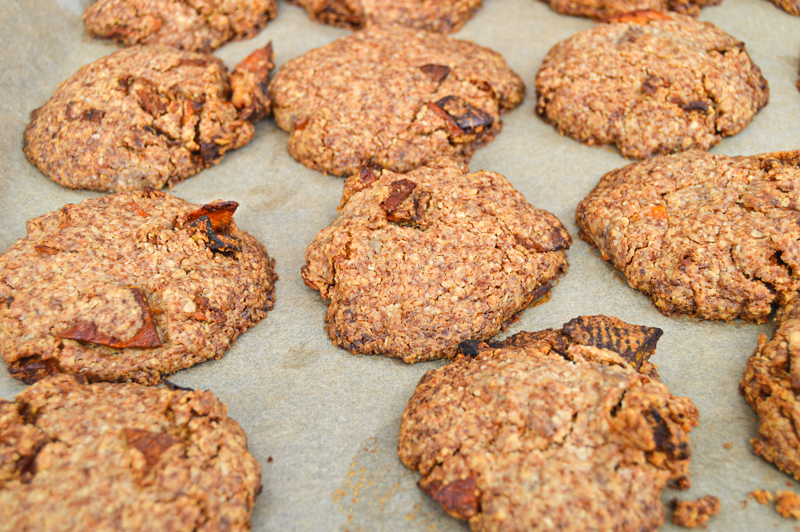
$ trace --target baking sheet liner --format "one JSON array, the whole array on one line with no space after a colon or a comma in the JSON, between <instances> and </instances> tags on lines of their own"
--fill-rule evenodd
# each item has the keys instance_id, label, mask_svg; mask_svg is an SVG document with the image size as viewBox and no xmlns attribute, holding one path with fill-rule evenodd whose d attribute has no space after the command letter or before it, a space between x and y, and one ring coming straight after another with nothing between
<instances>
[{"instance_id":1,"label":"baking sheet liner","mask_svg":"<svg viewBox=\"0 0 800 532\"><path fill-rule=\"evenodd\" d=\"M403 467L395 455L401 412L423 373L444 364L440 361L410 365L383 357L354 356L333 346L322 329L326 303L300 279L305 249L317 232L336 218L343 180L313 172L293 160L286 151L287 136L270 118L259 123L252 143L226 155L221 163L176 186L171 193L198 204L221 198L242 203L235 216L239 226L263 242L277 262L278 281L275 310L241 337L225 357L175 374L171 379L178 385L213 390L247 432L250 449L263 468L263 489L253 516L254 531L465 531L469 526L448 516L415 486L419 476ZM535 116L534 77L546 52L559 41L594 24L590 20L560 15L536 0L485 0L485 6L456 36L500 51L529 87L523 105L505 116L503 132L471 159L470 168L502 172L533 204L557 214L576 240L568 254L570 267L545 304L530 308L501 337L522 330L557 328L580 314L608 314L632 323L661 327L665 332L653 360L673 394L690 396L700 410L700 425L691 432L692 488L686 492L665 489L663 501L713 494L721 498L721 513L709 522L708 531L794 530L800 521L780 517L771 506L762 506L746 496L753 489L798 489L798 483L752 453L750 441L757 431L757 418L736 390L746 361L761 333L769 334L774 325L705 322L661 316L643 295L633 290L577 236L573 211L604 173L629 163L613 149L586 147L560 135ZM0 10L0 251L25 235L25 220L101 193L67 190L48 179L27 161L22 151L22 134L32 110L43 104L61 82L83 65L116 50L116 45L87 38L80 17L90 0L6 0ZM770 102L742 133L724 140L710 151L733 156L799 148L800 94L795 86L800 55L800 18L792 17L765 0L725 0L720 6L704 9L699 19L712 22L744 42L770 84ZM302 9L280 1L278 15L255 39L225 45L215 53L231 67L252 50L273 40L277 65L351 32L311 22ZM0 396L12 400L26 386L0 370ZM682 530L667 521L660 530Z\"/></svg>"}]
</instances>

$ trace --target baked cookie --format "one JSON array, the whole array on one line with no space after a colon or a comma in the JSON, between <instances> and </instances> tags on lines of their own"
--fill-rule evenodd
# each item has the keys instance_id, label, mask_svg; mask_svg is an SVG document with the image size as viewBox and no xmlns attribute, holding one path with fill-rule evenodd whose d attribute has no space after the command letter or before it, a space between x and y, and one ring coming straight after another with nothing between
<instances>
[{"instance_id":1,"label":"baked cookie","mask_svg":"<svg viewBox=\"0 0 800 532\"><path fill-rule=\"evenodd\" d=\"M395 24L442 33L450 33L458 31L482 6L482 0L289 0L293 3L307 10L312 20L341 27L357 30L369 25L386 25Z\"/></svg>"},{"instance_id":2,"label":"baked cookie","mask_svg":"<svg viewBox=\"0 0 800 532\"><path fill-rule=\"evenodd\" d=\"M140 44L152 45L157 44L193 51L210 52L229 41L253 38L262 30L268 21L276 16L276 0L151 0L99 0L84 11L83 21L89 35L96 38L110 38L129 46Z\"/></svg>"},{"instance_id":3,"label":"baked cookie","mask_svg":"<svg viewBox=\"0 0 800 532\"><path fill-rule=\"evenodd\" d=\"M181 51L164 46L140 46L123 49L83 67L73 76L61 84L48 102L31 113L32 120L24 132L24 150L29 160L53 180L66 187L110 191L120 191L171 186L219 162L227 151L243 146L254 136L254 122L269 114L270 103L265 89L273 64L272 45L255 51L238 65L229 78L225 65L212 55Z\"/></svg>"},{"instance_id":4,"label":"baked cookie","mask_svg":"<svg viewBox=\"0 0 800 532\"><path fill-rule=\"evenodd\" d=\"M13 403L0 399L0 510L0 531L45 530L52 532L82 530L128 531L137 530L179 531L250 530L254 503L261 490L261 470L255 458L247 451L247 437L238 423L227 416L227 407L210 392L147 387L136 384L80 384L74 376L61 375L48 378L24 390Z\"/></svg>"},{"instance_id":5,"label":"baked cookie","mask_svg":"<svg viewBox=\"0 0 800 532\"><path fill-rule=\"evenodd\" d=\"M755 452L800 481L800 439L794 428L800 416L800 401L797 395L800 390L800 365L797 361L800 353L800 302L796 298L785 305L777 314L778 327L769 342L763 334L759 338L757 348L749 358L739 387L740 391L759 416L758 436L751 440Z\"/></svg>"},{"instance_id":6,"label":"baked cookie","mask_svg":"<svg viewBox=\"0 0 800 532\"><path fill-rule=\"evenodd\" d=\"M733 135L741 131L768 101L768 86L759 69L751 60L742 43L723 32L711 23L698 21L685 15L647 11L618 17L610 22L578 33L553 47L546 56L535 80L538 114L562 134L589 145L615 144L623 156L634 159L698 148L707 149L720 141L721 137Z\"/></svg>"},{"instance_id":7,"label":"baked cookie","mask_svg":"<svg viewBox=\"0 0 800 532\"><path fill-rule=\"evenodd\" d=\"M656 530L665 519L660 493L670 479L687 486L690 451L688 433L697 422L699 412L688 398L676 397L653 374L653 366L647 360L662 332L658 329L628 325L615 318L597 316L572 319L562 330L520 333L503 342L462 343L462 354L447 366L425 373L403 412L398 447L399 457L406 466L421 473L419 485L453 517L468 520L472 530L512 531L555 530L566 532L593 530Z\"/></svg>"},{"instance_id":8,"label":"baked cookie","mask_svg":"<svg viewBox=\"0 0 800 532\"><path fill-rule=\"evenodd\" d=\"M562 14L589 17L600 20L619 15L633 12L650 10L663 12L672 11L697 17L701 8L719 4L723 0L546 0L549 5L556 11Z\"/></svg>"},{"instance_id":9,"label":"baked cookie","mask_svg":"<svg viewBox=\"0 0 800 532\"><path fill-rule=\"evenodd\" d=\"M557 277L567 270L566 251L572 240L560 221L550 213L535 208L500 174L484 171L471 174L465 164L450 160L442 160L402 176L386 170L378 174L368 168L345 182L339 216L329 227L320 231L306 251L306 265L301 269L304 282L330 301L324 324L334 344L356 354L381 354L411 362L452 357L460 341L473 338L488 339L510 323L531 303L549 291Z\"/></svg>"},{"instance_id":10,"label":"baked cookie","mask_svg":"<svg viewBox=\"0 0 800 532\"><path fill-rule=\"evenodd\" d=\"M310 168L338 176L348 176L358 172L362 166L406 172L443 156L455 157L467 163L474 151L491 141L501 128L500 114L519 105L524 95L524 83L499 54L470 42L456 40L443 35L400 27L371 27L312 51L281 66L270 85L269 92L277 125L290 133L288 148L293 157Z\"/></svg>"},{"instance_id":11,"label":"baked cookie","mask_svg":"<svg viewBox=\"0 0 800 532\"><path fill-rule=\"evenodd\" d=\"M690 150L686 153L659 157L633 164L606 174L597 186L578 206L576 217L580 237L598 248L603 258L625 274L630 286L645 293L662 313L718 320L739 319L765 323L775 305L782 305L800 289L800 225L800 206L792 190L800 189L800 151L779 152L746 157L731 157Z\"/></svg>"},{"instance_id":12,"label":"baked cookie","mask_svg":"<svg viewBox=\"0 0 800 532\"><path fill-rule=\"evenodd\" d=\"M81 374L87 381L133 381L144 384L157 384L162 376L223 355L237 336L266 316L274 302L274 262L260 243L237 227L232 217L237 202L218 202L199 206L152 189L139 192L119 193L67 206L27 222L28 234L0 256L0 351L12 376L29 384L53 373Z\"/></svg>"}]
</instances>

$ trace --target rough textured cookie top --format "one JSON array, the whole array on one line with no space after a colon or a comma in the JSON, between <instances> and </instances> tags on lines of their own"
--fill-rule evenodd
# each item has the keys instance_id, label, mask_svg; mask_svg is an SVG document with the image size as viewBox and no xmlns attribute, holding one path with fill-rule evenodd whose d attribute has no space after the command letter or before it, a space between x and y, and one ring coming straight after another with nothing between
<instances>
[{"instance_id":1,"label":"rough textured cookie top","mask_svg":"<svg viewBox=\"0 0 800 532\"><path fill-rule=\"evenodd\" d=\"M236 202L218 202L201 207L160 192L152 191L120 193L69 205L28 222L28 234L0 256L0 352L14 377L29 383L56 372L81 374L89 381L129 381L152 385L165 375L212 358L220 358L238 335L267 315L274 301L274 262L254 238L238 229L232 217Z\"/></svg>"},{"instance_id":2,"label":"rough textured cookie top","mask_svg":"<svg viewBox=\"0 0 800 532\"><path fill-rule=\"evenodd\" d=\"M0 531L45 530L52 532L81 530L234 531L250 530L253 507L260 488L261 469L247 449L247 437L238 423L227 416L227 408L210 392L158 389L132 384L107 384L80 385L73 376L56 376L40 382L20 393L14 402L0 401Z\"/></svg>"},{"instance_id":3,"label":"rough textured cookie top","mask_svg":"<svg viewBox=\"0 0 800 532\"><path fill-rule=\"evenodd\" d=\"M501 130L500 114L519 105L524 95L524 84L497 53L469 42L457 40L438 34L399 27L372 27L312 51L282 65L269 87L278 126L291 133L288 148L292 156L310 168L341 176L353 175L364 165L404 172L444 156L457 157L466 163L475 150L489 142Z\"/></svg>"},{"instance_id":4,"label":"rough textured cookie top","mask_svg":"<svg viewBox=\"0 0 800 532\"><path fill-rule=\"evenodd\" d=\"M502 175L485 171L469 174L466 165L444 159L435 166L424 167L402 176L385 170L379 176L369 169L345 181L340 215L328 228L321 230L307 250L302 274L306 283L330 300L325 327L334 343L354 353L381 354L412 362L453 356L460 340L492 337L529 304L550 290L552 281L567 268L566 251L572 239L555 216L530 205Z\"/></svg>"},{"instance_id":5,"label":"rough textured cookie top","mask_svg":"<svg viewBox=\"0 0 800 532\"><path fill-rule=\"evenodd\" d=\"M595 189L579 204L576 215L581 238L598 247L602 255L625 274L630 285L649 295L660 311L668 315L682 314L711 319L731 320L738 317L759 322L767 320L774 304L783 305L800 287L800 210L796 191L800 189L800 151L782 152L746 157L730 157L693 151L682 154L660 157L630 165L605 175Z\"/></svg>"},{"instance_id":6,"label":"rough textured cookie top","mask_svg":"<svg viewBox=\"0 0 800 532\"><path fill-rule=\"evenodd\" d=\"M647 10L664 12L665 11L673 11L694 16L699 14L700 8L719 4L723 0L546 0L553 9L562 14L591 17L602 20L617 15Z\"/></svg>"},{"instance_id":7,"label":"rough textured cookie top","mask_svg":"<svg viewBox=\"0 0 800 532\"><path fill-rule=\"evenodd\" d=\"M421 473L420 486L452 516L467 520L474 531L561 531L654 530L664 521L660 492L670 479L688 484L688 433L697 422L698 411L688 398L675 397L652 375L652 365L647 361L661 330L628 325L615 318L599 316L575 318L560 331L547 330L536 333L520 333L505 341L462 345L464 354L447 366L425 373L403 412L398 451L403 464ZM643 358L637 372L628 360Z\"/></svg>"},{"instance_id":8,"label":"rough textured cookie top","mask_svg":"<svg viewBox=\"0 0 800 532\"><path fill-rule=\"evenodd\" d=\"M795 428L800 415L800 357L800 302L796 298L785 305L777 315L779 326L769 341L763 333L759 338L757 348L749 358L739 386L741 392L759 416L758 436L751 440L755 452L800 481L800 438Z\"/></svg>"},{"instance_id":9,"label":"rough textured cookie top","mask_svg":"<svg viewBox=\"0 0 800 532\"><path fill-rule=\"evenodd\" d=\"M276 0L99 0L84 11L83 21L88 33L93 37L110 38L129 46L137 44L161 44L185 50L209 52L232 40L248 39L258 34L268 21L276 16Z\"/></svg>"},{"instance_id":10,"label":"rough textured cookie top","mask_svg":"<svg viewBox=\"0 0 800 532\"><path fill-rule=\"evenodd\" d=\"M269 74L273 66L272 49L269 45L256 51L238 65L230 78L224 64L212 55L181 51L163 46L139 46L120 50L81 68L76 74L61 84L46 104L32 112L31 121L24 133L24 150L29 160L55 181L70 188L118 191L171 186L220 161L224 154L249 142L255 132L252 123L267 115L271 106L265 92Z\"/></svg>"},{"instance_id":11,"label":"rough textured cookie top","mask_svg":"<svg viewBox=\"0 0 800 532\"><path fill-rule=\"evenodd\" d=\"M482 0L289 0L306 9L313 20L351 29L360 29L369 25L384 25L395 24L444 33L455 32L482 7Z\"/></svg>"},{"instance_id":12,"label":"rough textured cookie top","mask_svg":"<svg viewBox=\"0 0 800 532\"><path fill-rule=\"evenodd\" d=\"M642 12L577 33L549 50L536 77L537 112L563 134L590 145L616 144L623 156L636 159L695 148L706 149L718 143L722 137L739 133L768 101L768 88L759 68L753 64L742 43L707 22L699 22L686 15Z\"/></svg>"}]
</instances>

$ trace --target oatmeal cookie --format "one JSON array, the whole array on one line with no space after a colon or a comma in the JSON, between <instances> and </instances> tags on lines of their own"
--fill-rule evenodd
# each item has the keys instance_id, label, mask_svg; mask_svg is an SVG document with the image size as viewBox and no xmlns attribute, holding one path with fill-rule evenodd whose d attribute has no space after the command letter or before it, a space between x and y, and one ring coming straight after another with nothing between
<instances>
[{"instance_id":1,"label":"oatmeal cookie","mask_svg":"<svg viewBox=\"0 0 800 532\"><path fill-rule=\"evenodd\" d=\"M482 0L289 0L307 10L312 20L337 26L356 30L371 25L384 25L395 24L442 33L450 33L458 31L482 6Z\"/></svg>"},{"instance_id":2,"label":"oatmeal cookie","mask_svg":"<svg viewBox=\"0 0 800 532\"><path fill-rule=\"evenodd\" d=\"M645 293L662 313L718 320L742 319L758 322L767 321L774 306L783 305L800 289L800 225L800 205L793 190L800 189L800 151L780 152L744 157L731 157L690 150L681 154L652 158L608 173L578 207L576 217L580 237L598 248L602 257L624 273L630 286Z\"/></svg>"},{"instance_id":3,"label":"oatmeal cookie","mask_svg":"<svg viewBox=\"0 0 800 532\"><path fill-rule=\"evenodd\" d=\"M614 16L640 11L657 11L661 12L672 11L697 17L701 8L720 4L722 0L545 0L556 11L561 14L590 17L599 20L604 20Z\"/></svg>"},{"instance_id":4,"label":"oatmeal cookie","mask_svg":"<svg viewBox=\"0 0 800 532\"><path fill-rule=\"evenodd\" d=\"M472 530L504 532L539 530L579 531L596 530L656 530L665 518L660 493L669 480L687 481L690 452L688 433L697 422L699 412L688 398L674 397L653 373L653 365L645 359L662 332L658 329L636 326L603 316L586 316L570 321L561 331L546 330L535 333L520 333L503 342L461 343L461 355L448 365L425 373L403 412L398 447L399 457L406 466L421 473L419 485L453 517L468 520ZM638 370L629 361L638 359Z\"/></svg>"},{"instance_id":5,"label":"oatmeal cookie","mask_svg":"<svg viewBox=\"0 0 800 532\"><path fill-rule=\"evenodd\" d=\"M218 202L199 206L152 189L116 194L67 205L58 210L28 221L28 236L15 242L0 258L0 351L12 376L29 384L53 373L81 374L87 381L133 381L144 384L157 384L162 376L223 355L237 336L266 316L274 302L274 262L260 243L237 227L232 217L237 202Z\"/></svg>"},{"instance_id":6,"label":"oatmeal cookie","mask_svg":"<svg viewBox=\"0 0 800 532\"><path fill-rule=\"evenodd\" d=\"M272 46L268 44L242 61L230 76L224 64L212 55L181 51L163 46L139 46L123 49L83 67L61 85L45 104L31 113L32 121L24 131L24 151L30 161L53 180L66 187L108 191L121 191L171 186L219 162L227 151L243 146L254 136L253 122L265 117L271 107L265 89L273 64Z\"/></svg>"},{"instance_id":7,"label":"oatmeal cookie","mask_svg":"<svg viewBox=\"0 0 800 532\"><path fill-rule=\"evenodd\" d=\"M254 503L261 490L261 470L255 458L247 451L247 437L238 423L227 416L227 407L210 392L147 387L136 384L82 384L73 376L61 375L47 378L20 393L14 402L0 401L0 531L45 530L52 532L82 530L127 531L140 530L175 531L250 530Z\"/></svg>"},{"instance_id":8,"label":"oatmeal cookie","mask_svg":"<svg viewBox=\"0 0 800 532\"><path fill-rule=\"evenodd\" d=\"M648 11L619 17L611 22L580 32L555 46L549 51L536 77L537 112L546 121L553 124L561 134L590 145L616 144L622 156L635 159L698 148L707 149L720 141L721 137L733 135L741 131L768 101L768 86L759 69L751 60L743 44L708 22L700 22L686 15Z\"/></svg>"},{"instance_id":9,"label":"oatmeal cookie","mask_svg":"<svg viewBox=\"0 0 800 532\"><path fill-rule=\"evenodd\" d=\"M276 14L276 0L99 0L84 11L83 22L89 35L96 38L110 38L129 46L140 44L152 45L157 44L191 51L210 52L229 41L248 39L257 35Z\"/></svg>"},{"instance_id":10,"label":"oatmeal cookie","mask_svg":"<svg viewBox=\"0 0 800 532\"><path fill-rule=\"evenodd\" d=\"M484 171L471 174L465 164L451 160L441 160L401 176L385 169L380 175L368 168L345 182L339 216L329 227L320 231L306 251L306 265L301 269L305 283L331 301L325 318L326 329L334 344L356 354L381 354L410 362L452 357L460 340L490 338L516 318L529 304L548 292L558 276L567 270L566 251L572 240L556 216L535 208L500 174Z\"/></svg>"},{"instance_id":11,"label":"oatmeal cookie","mask_svg":"<svg viewBox=\"0 0 800 532\"><path fill-rule=\"evenodd\" d=\"M474 151L492 140L501 128L500 114L519 105L524 95L524 83L497 53L469 42L456 40L443 35L400 27L371 27L317 49L284 64L276 73L269 89L277 124L290 133L288 148L291 155L310 168L338 176L350 176L364 166L406 172L443 156L455 157L467 163Z\"/></svg>"},{"instance_id":12,"label":"oatmeal cookie","mask_svg":"<svg viewBox=\"0 0 800 532\"><path fill-rule=\"evenodd\" d=\"M778 312L777 319L779 325L769 342L763 333L759 338L757 348L748 360L739 388L747 401L759 416L758 436L752 440L753 451L800 481L800 439L795 428L800 420L800 401L797 395L800 391L800 363L798 359L800 352L800 300L794 298Z\"/></svg>"}]
</instances>

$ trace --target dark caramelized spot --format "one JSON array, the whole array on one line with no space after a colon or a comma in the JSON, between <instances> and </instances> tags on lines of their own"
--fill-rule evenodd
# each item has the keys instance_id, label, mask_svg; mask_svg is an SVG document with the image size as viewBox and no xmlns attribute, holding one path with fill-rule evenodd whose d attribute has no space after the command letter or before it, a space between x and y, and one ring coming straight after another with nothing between
<instances>
[{"instance_id":1,"label":"dark caramelized spot","mask_svg":"<svg viewBox=\"0 0 800 532\"><path fill-rule=\"evenodd\" d=\"M679 106L687 112L700 112L704 114L708 114L709 109L709 105L707 102L699 101L694 101L683 104Z\"/></svg>"},{"instance_id":2,"label":"dark caramelized spot","mask_svg":"<svg viewBox=\"0 0 800 532\"><path fill-rule=\"evenodd\" d=\"M138 450L143 454L149 468L152 469L158 462L162 454L168 449L174 445L181 443L180 439L166 433L154 432L146 430L130 428L125 428L123 433L129 446Z\"/></svg>"},{"instance_id":3,"label":"dark caramelized spot","mask_svg":"<svg viewBox=\"0 0 800 532\"><path fill-rule=\"evenodd\" d=\"M407 179L402 179L391 183L389 196L383 201L381 205L384 211L389 214L395 211L401 202L402 202L410 195L417 185L413 182Z\"/></svg>"},{"instance_id":4,"label":"dark caramelized spot","mask_svg":"<svg viewBox=\"0 0 800 532\"><path fill-rule=\"evenodd\" d=\"M91 343L116 348L153 348L162 346L149 309L139 288L131 287L131 291L136 302L142 310L143 326L131 340L123 341L100 332L94 323L80 321L71 327L56 336L60 338L75 340L81 342Z\"/></svg>"},{"instance_id":5,"label":"dark caramelized spot","mask_svg":"<svg viewBox=\"0 0 800 532\"><path fill-rule=\"evenodd\" d=\"M476 486L474 476L469 477L455 481L449 484L443 486L438 482L434 482L422 489L434 498L448 514L457 518L466 520L476 515L479 510L479 505L476 493Z\"/></svg>"},{"instance_id":6,"label":"dark caramelized spot","mask_svg":"<svg viewBox=\"0 0 800 532\"><path fill-rule=\"evenodd\" d=\"M221 309L211 306L209 300L205 297L197 295L194 300L197 309L191 316L191 318L199 321L203 321L221 323L225 323L227 319L224 313Z\"/></svg>"},{"instance_id":7,"label":"dark caramelized spot","mask_svg":"<svg viewBox=\"0 0 800 532\"><path fill-rule=\"evenodd\" d=\"M48 376L60 373L61 369L56 358L44 358L37 355L19 359L9 364L8 369L10 375L14 378L22 381L27 384L31 384Z\"/></svg>"},{"instance_id":8,"label":"dark caramelized spot","mask_svg":"<svg viewBox=\"0 0 800 532\"><path fill-rule=\"evenodd\" d=\"M227 201L208 204L204 205L198 209L188 214L185 220L186 224L205 216L208 218L214 231L221 232L227 232L233 219L233 215L238 207L238 202L232 201Z\"/></svg>"},{"instance_id":9,"label":"dark caramelized spot","mask_svg":"<svg viewBox=\"0 0 800 532\"><path fill-rule=\"evenodd\" d=\"M424 217L432 202L432 196L430 192L419 189L415 183L406 179L393 182L390 186L390 194L381 205L386 214L386 219L391 222L420 229L425 229Z\"/></svg>"},{"instance_id":10,"label":"dark caramelized spot","mask_svg":"<svg viewBox=\"0 0 800 532\"><path fill-rule=\"evenodd\" d=\"M205 215L188 223L187 227L196 229L203 239L207 247L213 251L225 253L236 252L242 251L241 240L237 237L220 232L215 231L209 217Z\"/></svg>"},{"instance_id":11,"label":"dark caramelized spot","mask_svg":"<svg viewBox=\"0 0 800 532\"><path fill-rule=\"evenodd\" d=\"M479 355L481 340L464 340L459 343L457 349L457 353L463 355L471 357L475 357Z\"/></svg>"},{"instance_id":12,"label":"dark caramelized spot","mask_svg":"<svg viewBox=\"0 0 800 532\"><path fill-rule=\"evenodd\" d=\"M690 457L689 449L686 442L681 442L677 445L675 445L669 426L655 407L651 406L646 416L652 424L653 430L653 436L657 449L663 452L670 458L676 460L684 460Z\"/></svg>"},{"instance_id":13,"label":"dark caramelized spot","mask_svg":"<svg viewBox=\"0 0 800 532\"><path fill-rule=\"evenodd\" d=\"M37 253L51 255L55 255L60 253L62 251L48 245L37 245L33 247Z\"/></svg>"},{"instance_id":14,"label":"dark caramelized spot","mask_svg":"<svg viewBox=\"0 0 800 532\"><path fill-rule=\"evenodd\" d=\"M655 352L656 345L663 333L662 329L627 324L616 318L601 316L581 316L572 320L563 326L561 337L554 346L554 350L564 355L569 344L572 343L606 349L616 352L638 371L644 362Z\"/></svg>"},{"instance_id":15,"label":"dark caramelized spot","mask_svg":"<svg viewBox=\"0 0 800 532\"><path fill-rule=\"evenodd\" d=\"M457 96L446 96L434 104L452 118L455 123L460 129L469 134L482 132L491 128L493 124L493 117L488 113L472 105L462 98Z\"/></svg>"},{"instance_id":16,"label":"dark caramelized spot","mask_svg":"<svg viewBox=\"0 0 800 532\"><path fill-rule=\"evenodd\" d=\"M427 64L420 67L420 70L427 75L430 79L436 83L440 83L445 80L452 70L448 66L442 65L431 64Z\"/></svg>"},{"instance_id":17,"label":"dark caramelized spot","mask_svg":"<svg viewBox=\"0 0 800 532\"><path fill-rule=\"evenodd\" d=\"M373 168L366 166L362 166L359 173L359 180L362 186L361 188L366 188L377 180L377 176L375 171Z\"/></svg>"},{"instance_id":18,"label":"dark caramelized spot","mask_svg":"<svg viewBox=\"0 0 800 532\"><path fill-rule=\"evenodd\" d=\"M186 391L191 392L196 391L191 388L178 385L166 379L162 379L163 384L170 390L175 391Z\"/></svg>"}]
</instances>

